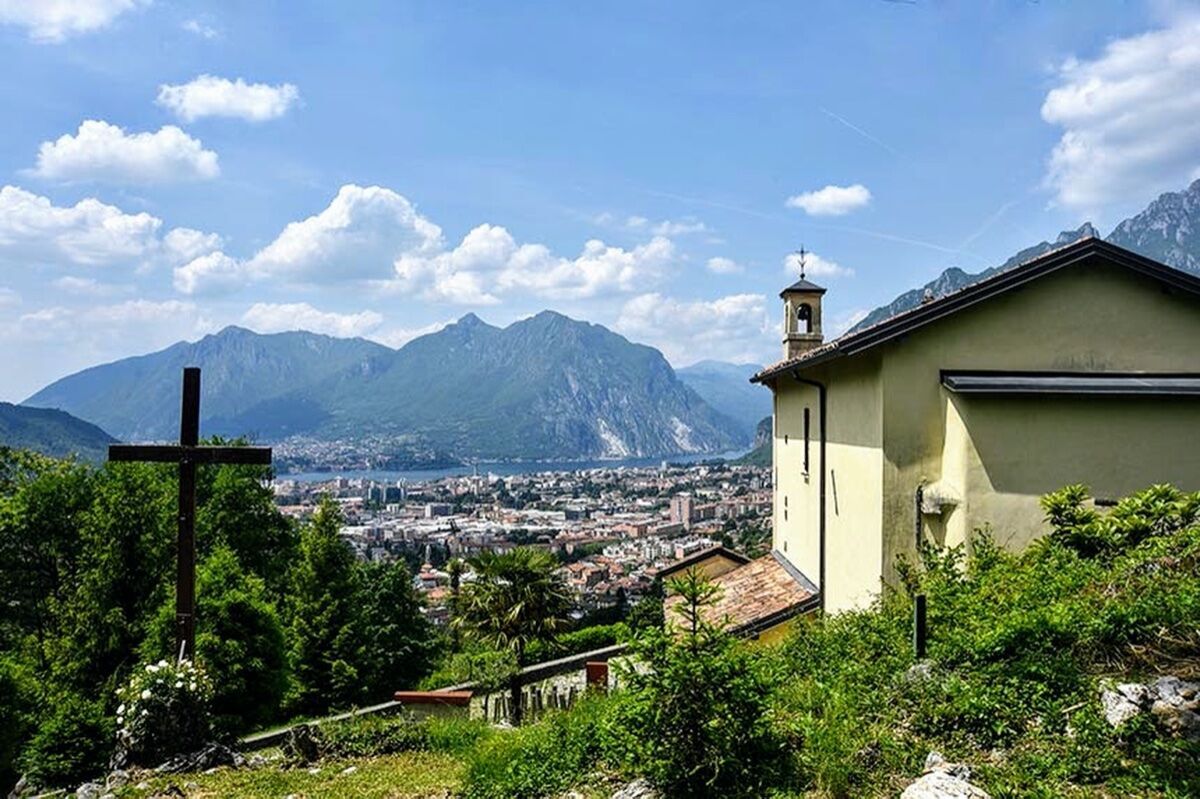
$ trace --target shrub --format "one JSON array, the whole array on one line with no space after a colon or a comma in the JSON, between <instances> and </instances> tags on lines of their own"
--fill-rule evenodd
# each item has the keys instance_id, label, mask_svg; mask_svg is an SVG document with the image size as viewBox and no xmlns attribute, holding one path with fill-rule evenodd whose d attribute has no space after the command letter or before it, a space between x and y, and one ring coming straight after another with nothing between
<instances>
[{"instance_id":1,"label":"shrub","mask_svg":"<svg viewBox=\"0 0 1200 799\"><path fill-rule=\"evenodd\" d=\"M490 693L508 686L518 670L516 655L510 650L495 650L476 644L462 651L454 653L444 659L435 671L419 684L424 691L471 682L476 684L481 693Z\"/></svg>"},{"instance_id":2,"label":"shrub","mask_svg":"<svg viewBox=\"0 0 1200 799\"><path fill-rule=\"evenodd\" d=\"M53 709L38 727L22 754L21 761L22 769L34 785L45 787L73 787L103 772L111 752L113 727L100 702L87 700L75 694L67 694L53 699Z\"/></svg>"},{"instance_id":3,"label":"shrub","mask_svg":"<svg viewBox=\"0 0 1200 799\"><path fill-rule=\"evenodd\" d=\"M601 756L602 726L605 718L607 703L603 698L591 696L568 711L550 713L534 724L490 736L469 756L464 791L465 799L534 799L558 794L578 783L597 763Z\"/></svg>"},{"instance_id":4,"label":"shrub","mask_svg":"<svg viewBox=\"0 0 1200 799\"><path fill-rule=\"evenodd\" d=\"M455 718L430 718L417 721L407 716L358 716L348 720L321 725L322 755L342 758L373 757L411 751L429 751L453 754L461 754L473 748L491 732L489 727L484 721Z\"/></svg>"},{"instance_id":5,"label":"shrub","mask_svg":"<svg viewBox=\"0 0 1200 799\"><path fill-rule=\"evenodd\" d=\"M137 765L152 767L176 754L192 752L202 747L211 735L210 706L213 693L211 683L203 670L186 660L173 664L163 660L135 671L128 683L118 691L117 726L117 754L114 760L118 766Z\"/></svg>"},{"instance_id":6,"label":"shrub","mask_svg":"<svg viewBox=\"0 0 1200 799\"><path fill-rule=\"evenodd\" d=\"M525 652L525 662L532 664L556 658L566 657L614 645L629 638L629 630L626 624L619 622L611 624L590 626L560 634L552 642L532 641Z\"/></svg>"}]
</instances>

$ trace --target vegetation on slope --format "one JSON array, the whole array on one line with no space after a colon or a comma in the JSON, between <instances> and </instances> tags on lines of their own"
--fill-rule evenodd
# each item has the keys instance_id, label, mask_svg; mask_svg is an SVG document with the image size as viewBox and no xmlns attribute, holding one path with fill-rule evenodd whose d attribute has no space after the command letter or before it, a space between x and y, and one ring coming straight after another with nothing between
<instances>
[{"instance_id":1,"label":"vegetation on slope","mask_svg":"<svg viewBox=\"0 0 1200 799\"><path fill-rule=\"evenodd\" d=\"M117 441L102 429L62 411L46 408L26 407L0 402L0 446L16 449L29 449L54 457L74 457L88 461L101 461L106 455L108 445Z\"/></svg>"},{"instance_id":2,"label":"vegetation on slope","mask_svg":"<svg viewBox=\"0 0 1200 799\"><path fill-rule=\"evenodd\" d=\"M710 633L718 647L694 650L688 635L643 646L642 652L670 652L651 683L635 681L609 699L495 738L468 760L466 796L547 796L584 781L597 770L648 776L670 789L686 778L690 795L893 796L917 774L931 749L973 766L976 782L994 796L1190 796L1200 794L1200 743L1166 735L1147 718L1136 718L1115 731L1102 719L1098 687L1103 678L1139 679L1168 672L1195 679L1200 663L1200 497L1158 486L1128 499L1105 515L1086 506L1083 489L1073 486L1045 499L1052 533L1020 556L1003 552L983 533L974 540L970 559L960 550L924 553L923 561L905 569L905 586L870 609L805 623L788 643L776 649L757 648ZM926 593L930 612L929 664L915 669L910 640L911 594ZM688 728L707 735L699 745L681 746ZM688 701L702 685L705 702ZM744 708L755 708L751 718L737 715Z\"/></svg>"}]
</instances>

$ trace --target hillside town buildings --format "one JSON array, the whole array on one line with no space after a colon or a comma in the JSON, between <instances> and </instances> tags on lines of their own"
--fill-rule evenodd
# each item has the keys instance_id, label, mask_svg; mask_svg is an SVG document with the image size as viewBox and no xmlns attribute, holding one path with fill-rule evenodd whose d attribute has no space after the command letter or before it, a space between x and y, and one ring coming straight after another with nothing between
<instances>
[{"instance_id":1,"label":"hillside town buildings","mask_svg":"<svg viewBox=\"0 0 1200 799\"><path fill-rule=\"evenodd\" d=\"M284 512L300 519L311 514L324 495L337 501L346 519L341 535L361 559L373 561L405 560L413 571L415 588L424 596L431 620L445 622L453 580L448 565L453 558L467 559L486 550L501 553L518 546L540 547L560 558L562 576L576 597L576 614L638 601L650 588L660 569L725 542L752 549L765 546L770 525L771 492L769 471L760 467L717 464L647 468L620 467L512 475L478 474L389 483L338 476L317 483L280 478L273 483L277 503ZM473 579L468 567L460 579Z\"/></svg>"}]
</instances>

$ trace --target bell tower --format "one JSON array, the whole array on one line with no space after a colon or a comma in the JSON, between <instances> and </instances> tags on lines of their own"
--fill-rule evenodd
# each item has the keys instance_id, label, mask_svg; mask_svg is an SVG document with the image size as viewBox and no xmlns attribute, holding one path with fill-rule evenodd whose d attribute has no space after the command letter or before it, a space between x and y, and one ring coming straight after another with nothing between
<instances>
[{"instance_id":1,"label":"bell tower","mask_svg":"<svg viewBox=\"0 0 1200 799\"><path fill-rule=\"evenodd\" d=\"M783 290L780 295L784 302L785 318L784 324L783 351L785 359L795 358L823 344L822 324L822 299L826 289L807 280L805 275L807 253L802 249L796 254L800 272L800 279Z\"/></svg>"}]
</instances>

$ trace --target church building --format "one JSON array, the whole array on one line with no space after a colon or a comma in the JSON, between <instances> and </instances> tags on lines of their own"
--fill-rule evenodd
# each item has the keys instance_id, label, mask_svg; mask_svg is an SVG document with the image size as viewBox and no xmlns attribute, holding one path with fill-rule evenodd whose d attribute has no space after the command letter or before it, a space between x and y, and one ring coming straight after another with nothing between
<instances>
[{"instance_id":1,"label":"church building","mask_svg":"<svg viewBox=\"0 0 1200 799\"><path fill-rule=\"evenodd\" d=\"M1100 504L1157 483L1171 483L1187 491L1200 488L1200 279L1095 238L1086 238L873 325L826 342L821 331L824 289L803 278L783 291L783 359L752 378L774 391L774 527L772 560L815 590L828 613L863 607L896 579L897 556L914 557L920 544L969 546L973 530L988 529L999 545L1017 550L1047 531L1039 497L1068 484L1086 483Z\"/></svg>"}]
</instances>

